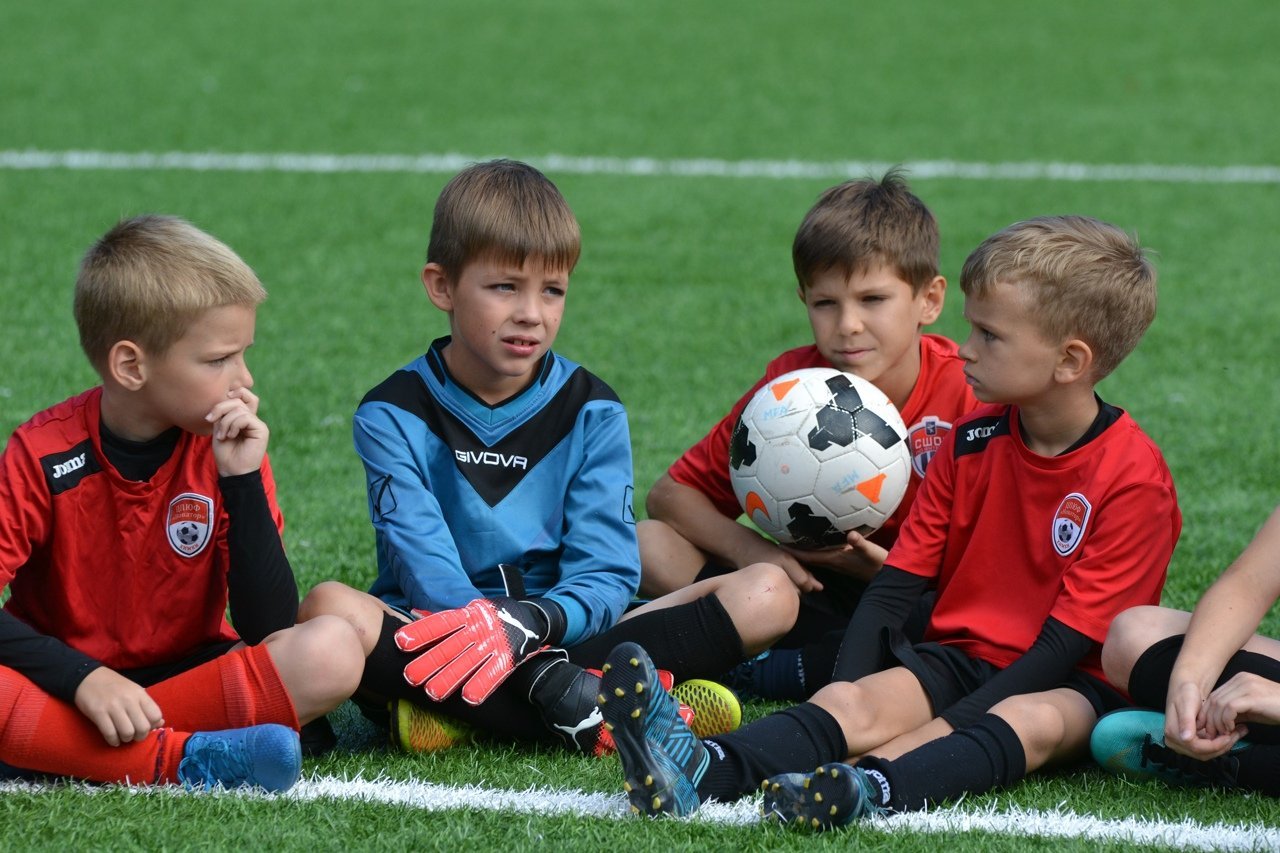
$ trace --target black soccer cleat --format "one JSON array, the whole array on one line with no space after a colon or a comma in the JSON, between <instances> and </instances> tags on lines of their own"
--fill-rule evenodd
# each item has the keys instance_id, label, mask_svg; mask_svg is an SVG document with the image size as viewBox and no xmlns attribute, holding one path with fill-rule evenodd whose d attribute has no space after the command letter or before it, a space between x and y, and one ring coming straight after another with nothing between
<instances>
[{"instance_id":1,"label":"black soccer cleat","mask_svg":"<svg viewBox=\"0 0 1280 853\"><path fill-rule=\"evenodd\" d=\"M885 809L879 805L877 787L863 769L842 763L831 763L820 766L814 773L788 773L769 778L760 786L764 795L761 812L765 819L809 829L824 830L846 825L857 819L885 813Z\"/></svg>"},{"instance_id":2,"label":"black soccer cleat","mask_svg":"<svg viewBox=\"0 0 1280 853\"><path fill-rule=\"evenodd\" d=\"M606 728L612 733L624 771L624 784L633 812L638 814L683 816L694 813L701 804L696 788L711 760L707 749L680 717L677 701L668 694L659 681L657 671L647 653L636 643L622 643L611 652L602 668L601 689L597 701L604 717Z\"/></svg>"}]
</instances>

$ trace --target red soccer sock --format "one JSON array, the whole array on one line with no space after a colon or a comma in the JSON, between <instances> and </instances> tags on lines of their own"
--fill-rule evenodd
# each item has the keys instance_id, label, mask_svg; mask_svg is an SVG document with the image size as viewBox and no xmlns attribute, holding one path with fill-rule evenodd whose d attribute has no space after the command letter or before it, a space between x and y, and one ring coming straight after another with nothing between
<instances>
[{"instance_id":1,"label":"red soccer sock","mask_svg":"<svg viewBox=\"0 0 1280 853\"><path fill-rule=\"evenodd\" d=\"M265 644L237 649L188 671L148 687L147 691L161 708L166 724L182 731L206 731L245 727L267 723L278 723L298 729L300 724L292 701Z\"/></svg>"},{"instance_id":2,"label":"red soccer sock","mask_svg":"<svg viewBox=\"0 0 1280 853\"><path fill-rule=\"evenodd\" d=\"M175 782L177 770L188 735L168 729L157 730L142 741L113 747L106 743L98 729L75 707L51 696L14 670L0 666L0 761L23 769L98 782L149 783Z\"/></svg>"}]
</instances>

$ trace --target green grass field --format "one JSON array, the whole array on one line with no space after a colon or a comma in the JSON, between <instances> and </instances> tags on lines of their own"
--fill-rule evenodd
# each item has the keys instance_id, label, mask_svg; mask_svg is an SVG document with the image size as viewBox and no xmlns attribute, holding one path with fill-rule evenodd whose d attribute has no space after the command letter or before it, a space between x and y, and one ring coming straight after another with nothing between
<instances>
[{"instance_id":1,"label":"green grass field","mask_svg":"<svg viewBox=\"0 0 1280 853\"><path fill-rule=\"evenodd\" d=\"M1280 387L1275 369L1280 191L1277 181L1280 6L1269 2L1081 2L715 3L440 0L436 3L212 0L201 4L50 2L0 6L0 434L97 380L79 352L69 306L77 259L89 243L121 216L150 211L181 214L230 243L258 272L269 291L251 357L288 524L287 547L303 588L332 577L363 588L373 575L372 539L349 419L363 393L446 329L417 283L435 196L449 172L30 167L33 152L514 156L546 167L581 219L585 244L557 349L606 378L630 409L639 512L646 488L758 375L769 356L808 337L790 266L790 237L820 190L841 179L834 162L919 164L911 183L941 221L943 272L954 285L939 332L964 335L957 276L966 253L990 232L1031 214L1084 213L1120 223L1153 249L1161 277L1159 318L1138 350L1099 391L1129 411L1163 447L1179 488L1185 525L1164 602L1188 608L1280 500ZM1124 846L1124 842L862 828L817 839L755 826L631 821L466 808L438 812L378 802L166 796L69 788L0 792L0 821L9 847L38 848L502 848L540 843L578 849L883 847L967 849ZM480 746L420 759L387 752L344 710L342 750L305 768L320 775L617 793L617 760L593 761L533 750ZM1128 786L1088 769L1071 769L963 803L962 810L1060 810L1100 817L1280 826L1280 806L1268 799ZM1106 179L960 177L925 163L1122 166ZM809 177L689 175L672 162L789 162L814 167ZM629 169L549 158L621 158ZM1270 167L1238 181L1225 168ZM1189 844L1176 834L1152 846Z\"/></svg>"}]
</instances>

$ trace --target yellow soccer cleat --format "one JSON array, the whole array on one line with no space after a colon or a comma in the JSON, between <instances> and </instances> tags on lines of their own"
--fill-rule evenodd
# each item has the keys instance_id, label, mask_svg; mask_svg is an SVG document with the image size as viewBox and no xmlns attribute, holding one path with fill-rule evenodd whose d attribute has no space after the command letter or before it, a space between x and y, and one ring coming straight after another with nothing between
<instances>
[{"instance_id":1,"label":"yellow soccer cleat","mask_svg":"<svg viewBox=\"0 0 1280 853\"><path fill-rule=\"evenodd\" d=\"M470 742L475 736L475 730L470 726L440 713L424 709L404 699L394 701L389 705L390 719L390 735L392 743L408 753L430 753Z\"/></svg>"},{"instance_id":2,"label":"yellow soccer cleat","mask_svg":"<svg viewBox=\"0 0 1280 853\"><path fill-rule=\"evenodd\" d=\"M692 709L694 714L690 727L697 737L704 738L733 731L741 725L742 719L741 703L733 690L716 682L700 679L692 679L680 683L672 689L671 695Z\"/></svg>"}]
</instances>

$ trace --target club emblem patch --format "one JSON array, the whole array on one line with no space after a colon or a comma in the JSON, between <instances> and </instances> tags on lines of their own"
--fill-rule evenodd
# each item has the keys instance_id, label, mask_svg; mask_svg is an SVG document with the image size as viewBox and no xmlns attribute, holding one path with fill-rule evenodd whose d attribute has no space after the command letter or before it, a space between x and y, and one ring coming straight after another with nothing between
<instances>
[{"instance_id":1,"label":"club emblem patch","mask_svg":"<svg viewBox=\"0 0 1280 853\"><path fill-rule=\"evenodd\" d=\"M171 546L179 555L189 558L199 554L209 542L213 526L213 502L210 498L192 493L183 493L172 500L169 506L166 524L167 535Z\"/></svg>"},{"instance_id":2,"label":"club emblem patch","mask_svg":"<svg viewBox=\"0 0 1280 853\"><path fill-rule=\"evenodd\" d=\"M922 420L908 430L908 445L911 455L912 468L917 477L923 478L929 463L952 428L952 424L941 420L934 416L925 416Z\"/></svg>"},{"instance_id":3,"label":"club emblem patch","mask_svg":"<svg viewBox=\"0 0 1280 853\"><path fill-rule=\"evenodd\" d=\"M1056 512L1053 520L1052 537L1055 550L1061 556L1068 556L1077 548L1083 537L1091 511L1091 505L1083 494L1072 493L1064 498Z\"/></svg>"}]
</instances>

